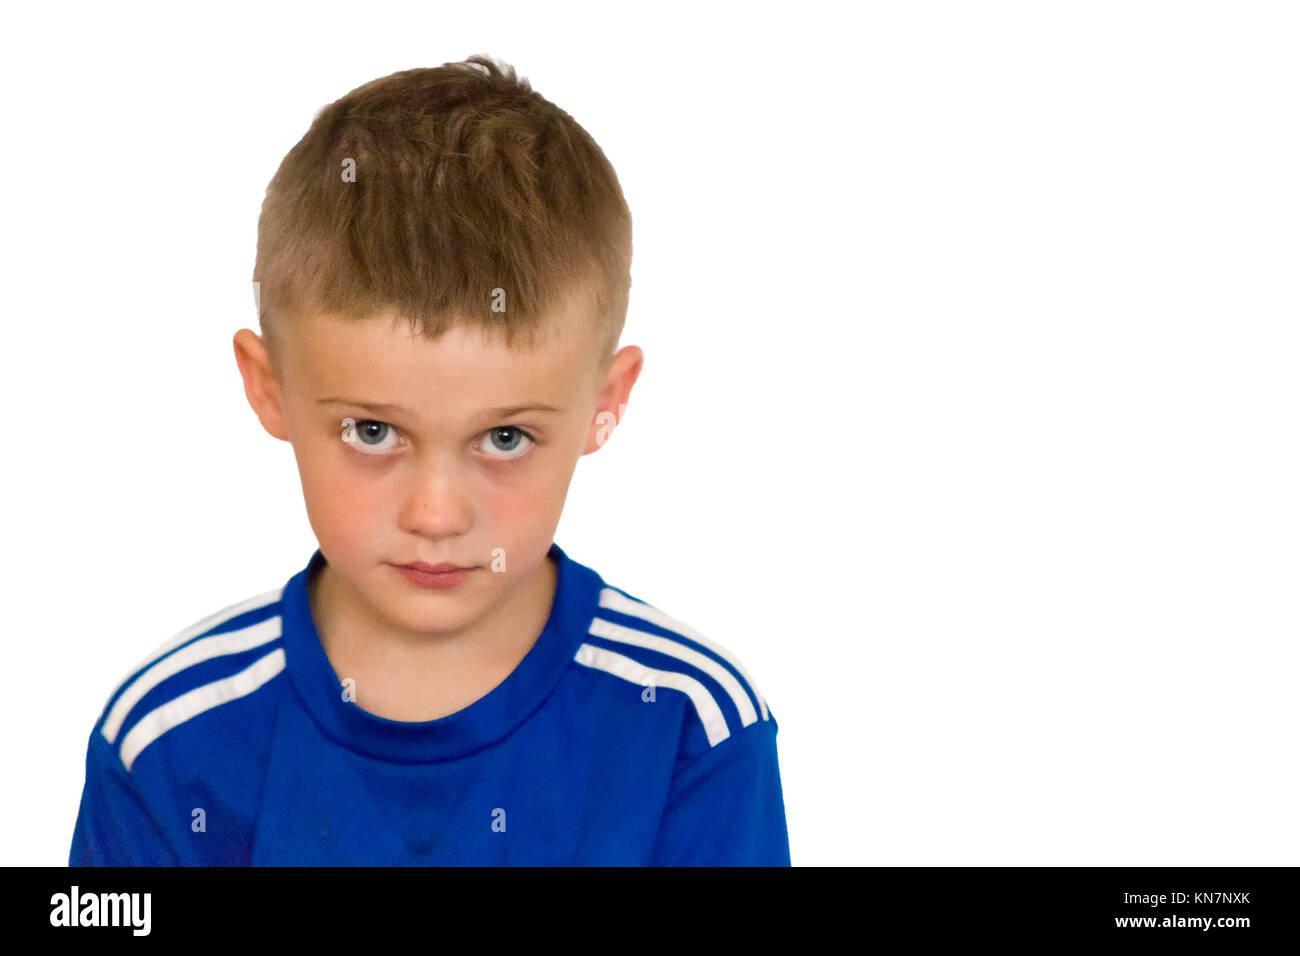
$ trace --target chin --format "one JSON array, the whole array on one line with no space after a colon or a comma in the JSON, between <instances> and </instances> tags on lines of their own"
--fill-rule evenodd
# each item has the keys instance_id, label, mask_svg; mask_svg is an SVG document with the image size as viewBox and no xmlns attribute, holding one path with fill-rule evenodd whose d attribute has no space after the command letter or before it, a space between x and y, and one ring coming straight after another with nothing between
<instances>
[{"instance_id":1,"label":"chin","mask_svg":"<svg viewBox=\"0 0 1300 956\"><path fill-rule=\"evenodd\" d=\"M435 634L455 632L461 631L475 620L474 615L462 613L450 614L440 615L429 614L416 616L398 622L411 631L417 633Z\"/></svg>"}]
</instances>

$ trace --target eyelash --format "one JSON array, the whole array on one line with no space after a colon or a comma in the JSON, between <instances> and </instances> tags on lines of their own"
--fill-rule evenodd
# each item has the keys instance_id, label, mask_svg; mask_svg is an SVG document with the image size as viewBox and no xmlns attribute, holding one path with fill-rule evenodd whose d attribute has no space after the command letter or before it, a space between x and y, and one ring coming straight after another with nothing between
<instances>
[{"instance_id":1,"label":"eyelash","mask_svg":"<svg viewBox=\"0 0 1300 956\"><path fill-rule=\"evenodd\" d=\"M508 458L499 458L488 454L490 459L499 464L514 464L526 458L531 454L532 448L539 443L531 432L519 426L512 425L508 426L496 426L482 433L481 438L491 435L493 431L506 430L517 432L525 437L529 443L528 451ZM355 445L360 441L349 441L346 436L350 430L355 434L357 428L370 424L384 425L394 433L400 436L402 432L391 424L380 420L344 418L340 423L344 444ZM367 452L354 449L357 454L372 458L385 458L393 452Z\"/></svg>"}]
</instances>

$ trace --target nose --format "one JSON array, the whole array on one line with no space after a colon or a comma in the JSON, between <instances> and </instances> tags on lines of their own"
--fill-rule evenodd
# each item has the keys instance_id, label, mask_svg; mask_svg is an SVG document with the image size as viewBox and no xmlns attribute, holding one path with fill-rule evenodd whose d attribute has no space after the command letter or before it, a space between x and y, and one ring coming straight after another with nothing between
<instances>
[{"instance_id":1,"label":"nose","mask_svg":"<svg viewBox=\"0 0 1300 956\"><path fill-rule=\"evenodd\" d=\"M446 459L413 462L404 491L398 517L399 526L402 531L434 539L453 537L467 533L473 522L473 505L467 480L456 463Z\"/></svg>"}]
</instances>

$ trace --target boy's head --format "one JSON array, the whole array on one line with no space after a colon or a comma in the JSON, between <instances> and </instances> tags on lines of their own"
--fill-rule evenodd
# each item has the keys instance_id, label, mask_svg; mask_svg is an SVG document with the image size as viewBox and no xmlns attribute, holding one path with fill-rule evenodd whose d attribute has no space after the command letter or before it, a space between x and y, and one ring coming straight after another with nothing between
<instances>
[{"instance_id":1,"label":"boy's head","mask_svg":"<svg viewBox=\"0 0 1300 956\"><path fill-rule=\"evenodd\" d=\"M483 56L461 63L403 72L364 85L323 110L279 167L262 206L255 269L262 337L241 329L233 342L248 399L268 433L293 444L311 524L340 589L395 627L419 633L461 630L499 605L543 566L578 458L599 448L625 404L643 363L640 348L615 350L624 321L630 285L631 218L612 168L598 147L573 119ZM457 588L435 591L414 585L393 566L417 561L477 567Z\"/></svg>"}]
</instances>

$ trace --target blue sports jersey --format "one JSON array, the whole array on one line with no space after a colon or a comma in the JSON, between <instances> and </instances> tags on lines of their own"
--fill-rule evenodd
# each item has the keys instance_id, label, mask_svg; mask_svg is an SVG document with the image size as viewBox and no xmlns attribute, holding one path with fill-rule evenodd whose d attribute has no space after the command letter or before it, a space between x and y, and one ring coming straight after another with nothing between
<instances>
[{"instance_id":1,"label":"blue sports jersey","mask_svg":"<svg viewBox=\"0 0 1300 956\"><path fill-rule=\"evenodd\" d=\"M320 643L308 601L307 581L325 564L320 549L285 585L222 610L182 632L138 665L112 693L89 738L85 784L69 855L73 865L790 865L789 849L776 746L777 721L736 656L665 613L617 588L552 544L559 580L550 616L539 639L508 677L482 698L454 714L428 722L399 722L373 715L351 702Z\"/></svg>"}]
</instances>

